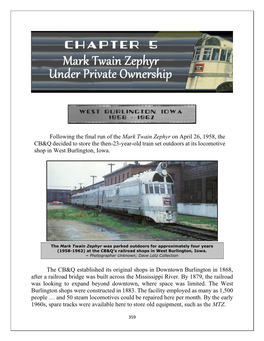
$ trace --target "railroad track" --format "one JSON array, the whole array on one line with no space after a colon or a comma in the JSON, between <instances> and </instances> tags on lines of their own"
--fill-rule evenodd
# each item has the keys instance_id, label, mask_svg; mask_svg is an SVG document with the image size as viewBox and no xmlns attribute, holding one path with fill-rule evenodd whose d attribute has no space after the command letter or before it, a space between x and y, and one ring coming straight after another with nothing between
<instances>
[{"instance_id":1,"label":"railroad track","mask_svg":"<svg viewBox=\"0 0 264 341\"><path fill-rule=\"evenodd\" d=\"M217 241L218 237L218 235L217 231L214 231L206 229L190 226L178 224L168 225L162 224L160 224L155 226L156 228L168 231L168 232L180 234L185 236L189 236L199 239L197 240L212 241Z\"/></svg>"}]
</instances>

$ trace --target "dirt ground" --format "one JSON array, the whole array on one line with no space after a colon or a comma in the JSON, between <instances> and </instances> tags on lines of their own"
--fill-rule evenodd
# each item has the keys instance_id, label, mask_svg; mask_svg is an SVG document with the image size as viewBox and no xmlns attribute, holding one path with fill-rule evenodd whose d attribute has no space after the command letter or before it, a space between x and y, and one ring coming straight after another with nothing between
<instances>
[{"instance_id":1,"label":"dirt ground","mask_svg":"<svg viewBox=\"0 0 264 341\"><path fill-rule=\"evenodd\" d=\"M76 221L56 220L48 220L48 240L50 241L61 240L59 241L74 240L115 240L119 240L118 235L111 234L107 232L107 230L99 226L84 224L86 223Z\"/></svg>"},{"instance_id":2,"label":"dirt ground","mask_svg":"<svg viewBox=\"0 0 264 341\"><path fill-rule=\"evenodd\" d=\"M144 233L144 229L142 227L142 231L128 232L121 231L114 227L105 227L97 225L93 225L77 221L57 220L48 220L48 230L47 241L69 241L84 240L95 241L114 241L129 240L133 241L138 240L158 240Z\"/></svg>"}]
</instances>

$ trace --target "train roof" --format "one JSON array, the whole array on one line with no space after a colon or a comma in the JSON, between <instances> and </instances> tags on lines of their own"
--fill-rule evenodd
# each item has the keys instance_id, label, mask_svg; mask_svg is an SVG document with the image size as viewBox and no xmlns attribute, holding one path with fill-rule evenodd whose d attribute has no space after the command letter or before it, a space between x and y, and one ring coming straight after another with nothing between
<instances>
[{"instance_id":1,"label":"train roof","mask_svg":"<svg viewBox=\"0 0 264 341\"><path fill-rule=\"evenodd\" d=\"M129 178L124 181L125 182L129 182L139 179L142 181L146 182L150 181L151 178L152 180L154 173L155 175L155 171L154 171L150 169L151 170L145 171L146 172L136 174Z\"/></svg>"},{"instance_id":2,"label":"train roof","mask_svg":"<svg viewBox=\"0 0 264 341\"><path fill-rule=\"evenodd\" d=\"M219 36L202 35L204 36L198 40L195 46L196 47L204 47L213 46L213 47L217 46L227 48L233 48L233 43Z\"/></svg>"},{"instance_id":3,"label":"train roof","mask_svg":"<svg viewBox=\"0 0 264 341\"><path fill-rule=\"evenodd\" d=\"M129 178L124 181L126 183L137 180L139 180L145 183L154 182L165 182L165 178L167 182L172 182L171 178L169 175L165 176L160 175L160 173L155 170L150 169L150 170L143 172L145 173L140 173L133 176Z\"/></svg>"}]
</instances>

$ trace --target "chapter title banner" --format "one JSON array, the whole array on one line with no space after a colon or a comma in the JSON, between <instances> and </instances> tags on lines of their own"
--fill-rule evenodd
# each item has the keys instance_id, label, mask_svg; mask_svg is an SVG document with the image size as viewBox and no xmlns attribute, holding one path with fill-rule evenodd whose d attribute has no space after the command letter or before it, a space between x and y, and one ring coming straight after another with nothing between
<instances>
[{"instance_id":1,"label":"chapter title banner","mask_svg":"<svg viewBox=\"0 0 264 341\"><path fill-rule=\"evenodd\" d=\"M193 91L194 87L188 89L187 82L188 76L193 77L189 72L197 42L210 39L211 34L220 36L232 42L232 32L212 32L206 33L198 32L32 32L32 73L31 92L88 92L113 91L117 92L130 91ZM201 90L210 91L217 89L215 85L206 86ZM205 77L207 68L203 67L205 72L194 77ZM205 57L208 58L208 51ZM210 53L214 53L212 48Z\"/></svg>"}]
</instances>

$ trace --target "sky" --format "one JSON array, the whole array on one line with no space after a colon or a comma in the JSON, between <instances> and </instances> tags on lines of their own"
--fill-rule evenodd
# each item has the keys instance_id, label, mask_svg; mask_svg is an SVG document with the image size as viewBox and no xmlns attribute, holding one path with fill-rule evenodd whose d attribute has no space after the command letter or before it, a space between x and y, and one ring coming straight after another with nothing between
<instances>
[{"instance_id":1,"label":"sky","mask_svg":"<svg viewBox=\"0 0 264 341\"><path fill-rule=\"evenodd\" d=\"M125 162L133 164L136 161L99 161L95 162L87 161L47 161L47 189L60 189L71 190L85 186L91 185L98 182L103 181L103 176L109 173L111 168L110 164L112 164L112 170L114 171L124 166ZM140 165L141 164L147 163L143 161L140 161ZM93 176L97 176L93 180Z\"/></svg>"}]
</instances>

